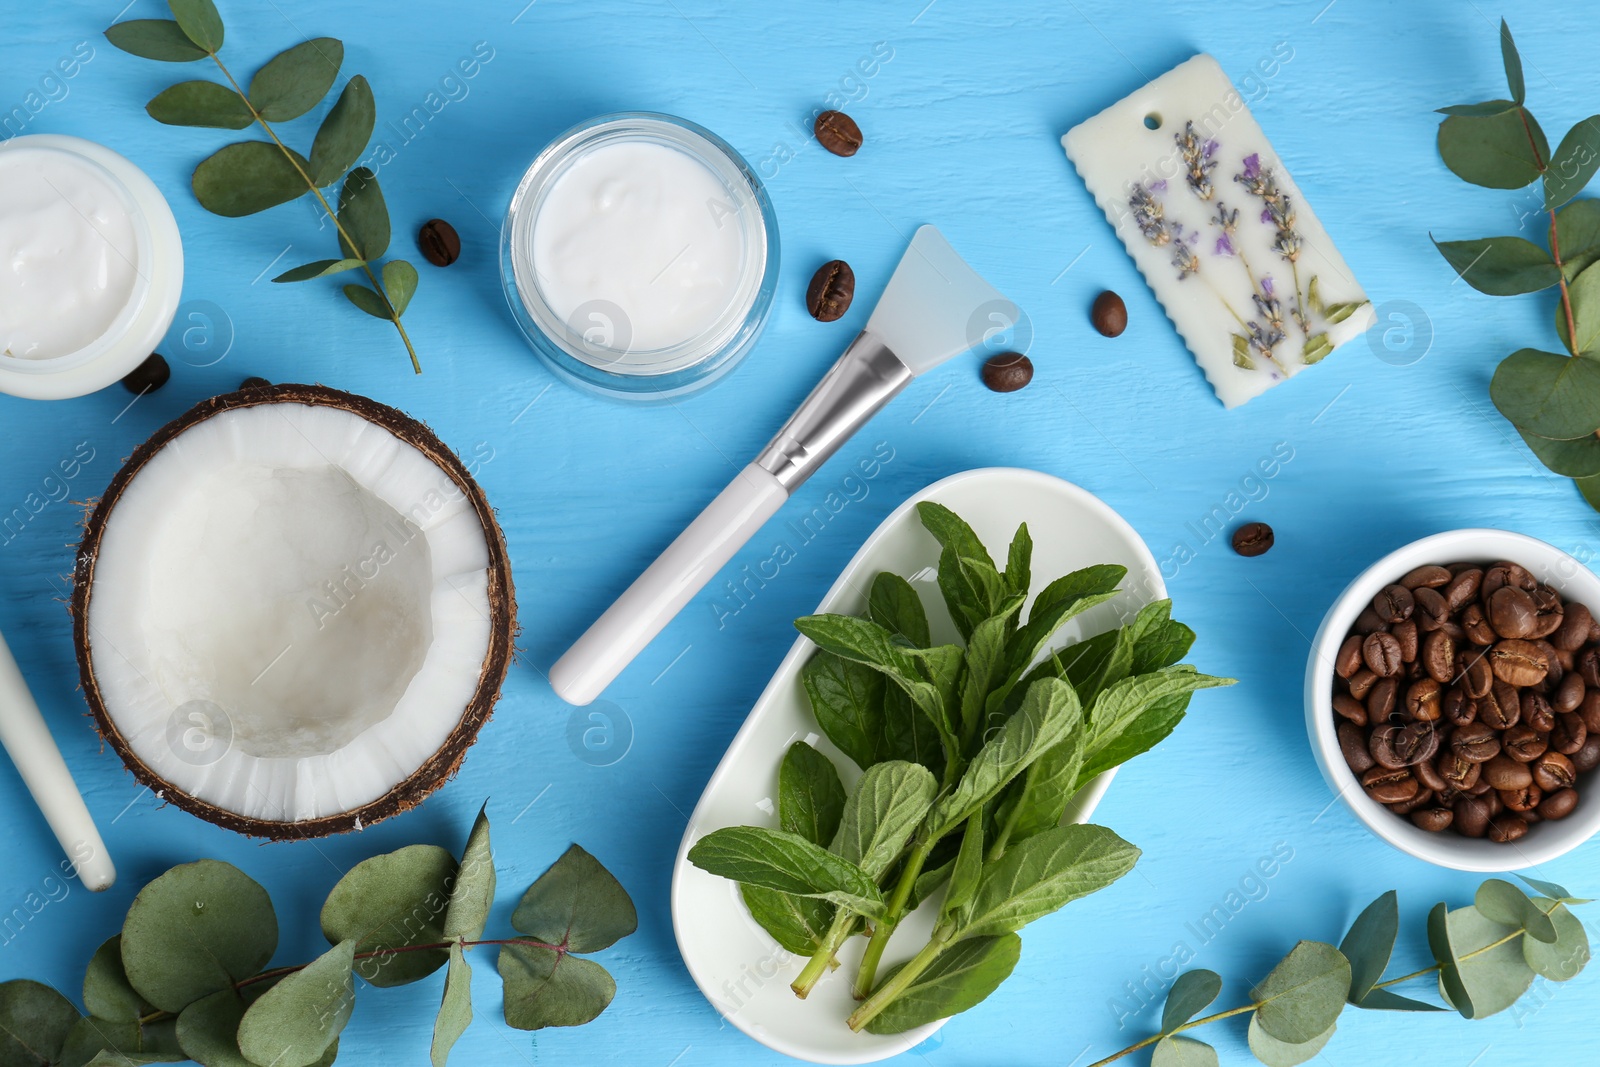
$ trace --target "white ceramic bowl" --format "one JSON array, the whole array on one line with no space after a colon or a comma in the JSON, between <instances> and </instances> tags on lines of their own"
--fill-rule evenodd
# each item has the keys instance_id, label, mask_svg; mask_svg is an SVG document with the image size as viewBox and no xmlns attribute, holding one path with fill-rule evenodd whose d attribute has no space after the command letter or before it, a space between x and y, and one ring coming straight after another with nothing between
<instances>
[{"instance_id":1,"label":"white ceramic bowl","mask_svg":"<svg viewBox=\"0 0 1600 1067\"><path fill-rule=\"evenodd\" d=\"M799 637L785 657L716 769L686 827L672 876L672 916L678 946L690 973L711 1004L738 1029L779 1053L820 1064L864 1064L909 1051L937 1031L942 1021L890 1036L850 1032L844 1021L856 1005L848 988L866 941L857 936L840 952L841 968L823 979L807 1000L796 999L788 985L805 962L782 949L749 916L735 883L711 875L687 862L687 850L704 835L721 827L755 822L770 824L777 769L788 744L803 738L830 756L850 786L860 772L819 733L797 673L812 653L811 642ZM932 484L895 509L871 535L820 603L820 612L863 613L870 581L882 569L913 577L935 623L935 640L955 640L937 589L919 574L939 561L938 544L922 527L914 508L922 499L940 502L968 520L992 553L1002 558L1018 523L1027 521L1034 544L1032 595L1057 576L1096 563L1119 563L1129 568L1119 596L1069 621L1056 640L1062 644L1119 626L1142 606L1167 595L1156 562L1134 529L1106 504L1078 486L1039 472L1014 468L986 468L959 473ZM931 901L907 916L886 957L886 965L902 960L929 936L937 903ZM1111 781L1114 770L1096 777L1076 795L1065 820L1085 823ZM1072 923L1071 907L1050 922Z\"/></svg>"},{"instance_id":2,"label":"white ceramic bowl","mask_svg":"<svg viewBox=\"0 0 1600 1067\"><path fill-rule=\"evenodd\" d=\"M1388 554L1356 577L1328 610L1313 642L1305 680L1305 708L1307 728L1315 758L1329 786L1371 832L1402 852L1441 866L1472 872L1499 872L1532 868L1573 850L1600 830L1600 798L1583 795L1575 811L1565 819L1534 824L1521 840L1507 845L1448 832L1434 833L1422 830L1368 798L1343 757L1337 741L1335 716L1331 705L1334 657L1356 618L1379 591L1419 565L1472 561L1492 562L1502 560L1519 563L1565 598L1600 611L1600 578L1563 550L1528 535L1492 529L1461 529L1425 537Z\"/></svg>"}]
</instances>

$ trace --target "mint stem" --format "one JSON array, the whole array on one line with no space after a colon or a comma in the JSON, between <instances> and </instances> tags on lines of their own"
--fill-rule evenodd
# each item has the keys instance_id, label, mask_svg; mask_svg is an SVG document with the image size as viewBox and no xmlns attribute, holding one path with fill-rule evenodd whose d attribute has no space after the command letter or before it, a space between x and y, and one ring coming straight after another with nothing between
<instances>
[{"instance_id":1,"label":"mint stem","mask_svg":"<svg viewBox=\"0 0 1600 1067\"><path fill-rule=\"evenodd\" d=\"M853 991L856 999L866 999L871 993L876 980L876 973L887 944L903 915L907 903L932 847L931 842L916 845L908 857L889 900L885 917L875 925L855 980Z\"/></svg>"},{"instance_id":2,"label":"mint stem","mask_svg":"<svg viewBox=\"0 0 1600 1067\"><path fill-rule=\"evenodd\" d=\"M943 924L934 930L933 935L923 949L904 966L851 1015L847 1021L851 1030L858 1032L880 1014L912 984L938 957L945 949L953 937L955 928L949 924Z\"/></svg>"},{"instance_id":3,"label":"mint stem","mask_svg":"<svg viewBox=\"0 0 1600 1067\"><path fill-rule=\"evenodd\" d=\"M860 917L841 907L820 946L790 987L800 999L805 999L833 964L834 958L838 950L855 930Z\"/></svg>"}]
</instances>

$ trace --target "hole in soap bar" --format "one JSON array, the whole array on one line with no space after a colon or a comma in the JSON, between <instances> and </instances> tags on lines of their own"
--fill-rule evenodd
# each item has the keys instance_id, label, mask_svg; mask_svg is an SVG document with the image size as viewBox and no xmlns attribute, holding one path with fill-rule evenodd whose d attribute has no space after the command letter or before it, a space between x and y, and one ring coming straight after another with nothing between
<instances>
[{"instance_id":1,"label":"hole in soap bar","mask_svg":"<svg viewBox=\"0 0 1600 1067\"><path fill-rule=\"evenodd\" d=\"M1143 120L1144 126L1150 130L1158 130L1162 124L1161 116L1157 113L1153 112L1146 115Z\"/></svg>"}]
</instances>

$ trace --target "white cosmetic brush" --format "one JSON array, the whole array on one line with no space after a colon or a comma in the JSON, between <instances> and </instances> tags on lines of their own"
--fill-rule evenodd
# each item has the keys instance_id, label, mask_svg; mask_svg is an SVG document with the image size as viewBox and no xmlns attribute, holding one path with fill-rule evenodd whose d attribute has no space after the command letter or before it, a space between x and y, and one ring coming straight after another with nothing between
<instances>
[{"instance_id":1,"label":"white cosmetic brush","mask_svg":"<svg viewBox=\"0 0 1600 1067\"><path fill-rule=\"evenodd\" d=\"M1021 312L966 264L933 226L922 226L915 235L865 327L779 433L553 666L548 677L556 693L571 704L589 704L781 506L798 486L915 377L984 342L994 328L1015 327Z\"/></svg>"},{"instance_id":2,"label":"white cosmetic brush","mask_svg":"<svg viewBox=\"0 0 1600 1067\"><path fill-rule=\"evenodd\" d=\"M6 643L0 635L0 742L14 763L50 827L70 859L83 886L93 892L111 887L116 873L97 828Z\"/></svg>"}]
</instances>

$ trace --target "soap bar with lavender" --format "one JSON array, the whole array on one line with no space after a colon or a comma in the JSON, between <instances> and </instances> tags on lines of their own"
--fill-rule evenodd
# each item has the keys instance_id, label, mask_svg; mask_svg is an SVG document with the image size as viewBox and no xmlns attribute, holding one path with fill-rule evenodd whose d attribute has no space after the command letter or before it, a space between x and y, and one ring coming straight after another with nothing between
<instances>
[{"instance_id":1,"label":"soap bar with lavender","mask_svg":"<svg viewBox=\"0 0 1600 1067\"><path fill-rule=\"evenodd\" d=\"M1209 55L1197 55L1074 128L1061 139L1066 152L1224 405L1234 408L1325 357L1370 326L1374 317L1364 292L1218 62Z\"/></svg>"}]
</instances>

